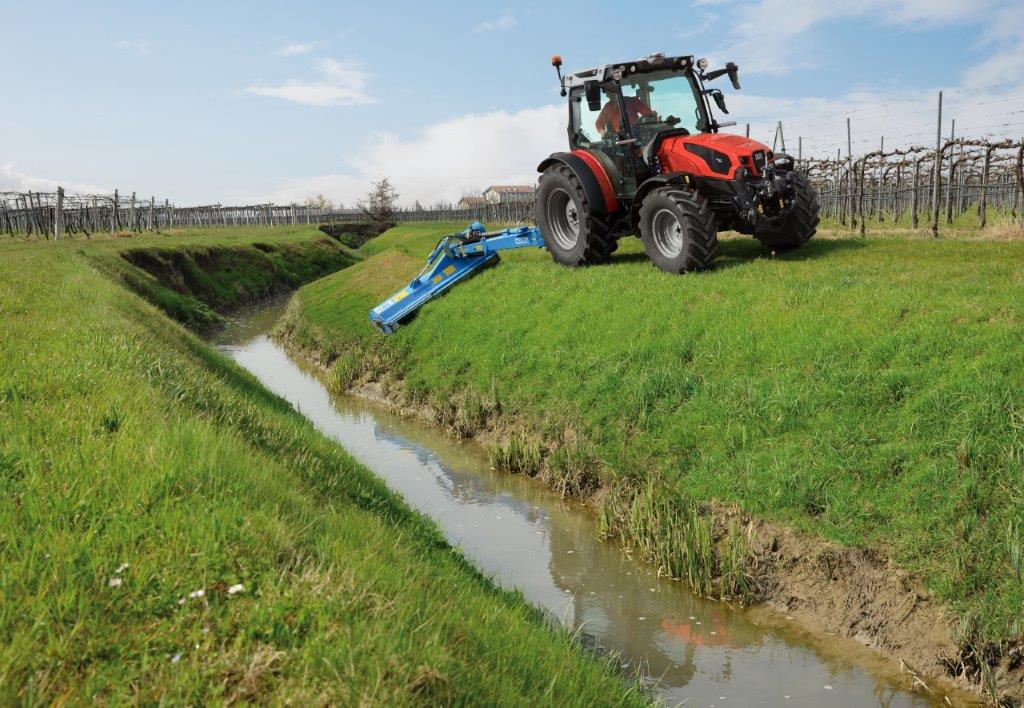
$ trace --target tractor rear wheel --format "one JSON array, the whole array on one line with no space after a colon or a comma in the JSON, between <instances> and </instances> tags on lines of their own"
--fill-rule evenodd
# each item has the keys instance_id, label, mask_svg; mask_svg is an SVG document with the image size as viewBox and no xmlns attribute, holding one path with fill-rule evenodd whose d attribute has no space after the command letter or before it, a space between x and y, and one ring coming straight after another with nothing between
<instances>
[{"instance_id":1,"label":"tractor rear wheel","mask_svg":"<svg viewBox=\"0 0 1024 708\"><path fill-rule=\"evenodd\" d=\"M554 164L543 172L539 181L536 218L546 245L555 261L572 267L592 265L606 262L617 245L606 220L597 216L588 201L581 184L570 168L563 164Z\"/></svg>"},{"instance_id":2,"label":"tractor rear wheel","mask_svg":"<svg viewBox=\"0 0 1024 708\"><path fill-rule=\"evenodd\" d=\"M763 245L776 251L792 250L802 247L815 233L820 220L819 214L820 210L817 194L807 178L800 173L796 173L795 184L795 203L792 211L779 228L754 232L755 236Z\"/></svg>"},{"instance_id":3,"label":"tractor rear wheel","mask_svg":"<svg viewBox=\"0 0 1024 708\"><path fill-rule=\"evenodd\" d=\"M673 186L665 186L652 191L642 202L639 221L642 241L649 258L659 269L676 274L711 268L718 249L718 231L717 220L706 199L697 192Z\"/></svg>"}]
</instances>

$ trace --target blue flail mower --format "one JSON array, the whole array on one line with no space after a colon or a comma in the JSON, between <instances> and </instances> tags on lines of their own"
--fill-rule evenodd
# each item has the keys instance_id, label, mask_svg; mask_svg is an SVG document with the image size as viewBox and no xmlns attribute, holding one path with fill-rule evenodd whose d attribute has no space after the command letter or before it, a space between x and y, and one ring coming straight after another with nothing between
<instances>
[{"instance_id":1,"label":"blue flail mower","mask_svg":"<svg viewBox=\"0 0 1024 708\"><path fill-rule=\"evenodd\" d=\"M487 233L485 227L479 222L475 222L462 232L444 237L432 251L423 270L405 287L371 310L369 316L372 323L383 333L393 333L401 323L424 304L440 295L457 283L500 260L498 251L530 247L545 248L539 228L521 227L507 229L499 232Z\"/></svg>"}]
</instances>

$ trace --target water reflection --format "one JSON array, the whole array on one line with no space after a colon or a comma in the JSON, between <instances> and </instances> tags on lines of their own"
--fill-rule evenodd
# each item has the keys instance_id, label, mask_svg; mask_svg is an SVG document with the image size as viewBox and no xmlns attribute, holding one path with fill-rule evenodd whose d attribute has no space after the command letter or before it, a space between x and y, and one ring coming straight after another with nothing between
<instances>
[{"instance_id":1,"label":"water reflection","mask_svg":"<svg viewBox=\"0 0 1024 708\"><path fill-rule=\"evenodd\" d=\"M500 585L519 588L531 602L547 610L557 621L579 629L596 644L618 651L623 665L639 669L667 702L694 705L929 705L926 699L901 689L898 677L865 663L867 655L846 640L836 640L833 648L820 639L809 641L794 630L758 626L743 613L693 595L680 584L660 577L613 545L597 540L592 516L528 480L492 472L477 446L453 442L431 427L396 416L347 397L333 399L314 376L291 361L285 352L251 326L222 334L222 349L307 416L319 429L342 444L415 507L435 518L449 539ZM265 331L274 318L265 316L259 326Z\"/></svg>"}]
</instances>

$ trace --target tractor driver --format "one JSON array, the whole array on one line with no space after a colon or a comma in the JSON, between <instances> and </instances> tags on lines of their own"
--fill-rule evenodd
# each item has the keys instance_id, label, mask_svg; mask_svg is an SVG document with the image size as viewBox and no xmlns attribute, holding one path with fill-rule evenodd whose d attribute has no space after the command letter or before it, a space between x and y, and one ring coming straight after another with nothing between
<instances>
[{"instance_id":1,"label":"tractor driver","mask_svg":"<svg viewBox=\"0 0 1024 708\"><path fill-rule=\"evenodd\" d=\"M598 131L602 134L610 132L617 134L621 132L622 128L621 112L617 101L613 98L608 101L599 114L595 124ZM630 124L634 124L640 117L651 115L655 112L637 96L629 96L623 95L623 102L625 106Z\"/></svg>"}]
</instances>

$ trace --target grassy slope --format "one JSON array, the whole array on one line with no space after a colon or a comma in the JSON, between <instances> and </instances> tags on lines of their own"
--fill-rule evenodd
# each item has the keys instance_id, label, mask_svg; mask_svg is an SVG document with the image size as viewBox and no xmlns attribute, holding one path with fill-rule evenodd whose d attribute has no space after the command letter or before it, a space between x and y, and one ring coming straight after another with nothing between
<instances>
[{"instance_id":1,"label":"grassy slope","mask_svg":"<svg viewBox=\"0 0 1024 708\"><path fill-rule=\"evenodd\" d=\"M496 590L447 545L433 524L408 509L383 484L233 364L139 299L98 274L76 244L0 245L0 548L0 694L2 702L72 700L207 702L216 699L340 703L638 703L603 664L582 655L567 636L553 634L520 597ZM225 589L243 583L245 591L231 596ZM188 593L203 588L206 596L188 599Z\"/></svg>"},{"instance_id":2,"label":"grassy slope","mask_svg":"<svg viewBox=\"0 0 1024 708\"><path fill-rule=\"evenodd\" d=\"M155 304L171 317L197 330L208 329L220 323L219 313L284 290L293 289L306 282L354 263L360 256L346 246L320 232L313 225L273 229L243 227L214 230L175 230L167 234L138 236L126 239L103 239L88 243L78 240L78 249L105 272Z\"/></svg>"},{"instance_id":3,"label":"grassy slope","mask_svg":"<svg viewBox=\"0 0 1024 708\"><path fill-rule=\"evenodd\" d=\"M1019 552L1024 503L1024 243L1016 242L877 240L816 240L799 253L772 259L750 240L726 239L715 271L677 279L653 269L631 239L609 266L575 271L558 267L543 253L518 253L423 309L415 321L387 340L371 332L366 310L413 275L441 228L407 227L376 239L372 256L357 266L302 288L292 316L292 335L300 345L332 354L348 350L361 357L362 372L398 371L413 395L443 402L469 386L484 400L496 387L504 410L550 435L567 425L583 433L605 485L643 486L652 480L659 499L710 498L739 503L749 511L849 544L885 547L990 639L1019 634L1024 591L1012 557ZM342 382L361 372L348 356L336 363Z\"/></svg>"}]
</instances>

